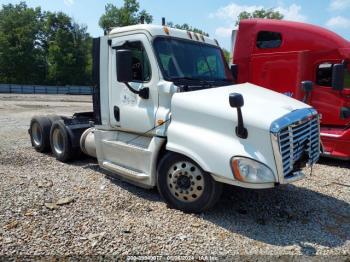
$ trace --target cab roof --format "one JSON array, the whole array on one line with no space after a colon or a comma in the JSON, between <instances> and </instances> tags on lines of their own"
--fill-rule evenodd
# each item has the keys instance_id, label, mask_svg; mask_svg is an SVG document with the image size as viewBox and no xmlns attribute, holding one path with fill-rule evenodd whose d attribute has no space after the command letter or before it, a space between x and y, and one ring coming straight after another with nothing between
<instances>
[{"instance_id":1,"label":"cab roof","mask_svg":"<svg viewBox=\"0 0 350 262\"><path fill-rule=\"evenodd\" d=\"M246 26L255 26L259 30L274 30L277 32L280 30L295 38L305 33L305 40L309 41L330 42L328 46L333 46L337 48L350 48L350 42L334 32L327 29L319 26L306 23L292 21L271 19L249 19L241 20L239 24L240 28Z\"/></svg>"},{"instance_id":2,"label":"cab roof","mask_svg":"<svg viewBox=\"0 0 350 262\"><path fill-rule=\"evenodd\" d=\"M112 36L118 34L123 34L133 32L147 31L152 37L161 36L167 36L185 39L203 43L211 44L212 45L219 46L217 41L201 34L188 31L184 30L177 29L166 26L147 24L138 24L134 25L122 27L118 27L114 28L110 31L109 36Z\"/></svg>"}]
</instances>

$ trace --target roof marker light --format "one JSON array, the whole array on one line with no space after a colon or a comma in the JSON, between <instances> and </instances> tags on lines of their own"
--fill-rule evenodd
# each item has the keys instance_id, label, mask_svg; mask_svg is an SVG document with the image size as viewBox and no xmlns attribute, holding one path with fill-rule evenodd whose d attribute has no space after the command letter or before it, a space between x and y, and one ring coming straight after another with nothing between
<instances>
[{"instance_id":1,"label":"roof marker light","mask_svg":"<svg viewBox=\"0 0 350 262\"><path fill-rule=\"evenodd\" d=\"M170 34L170 31L168 27L166 26L163 27L164 32L168 35Z\"/></svg>"},{"instance_id":2,"label":"roof marker light","mask_svg":"<svg viewBox=\"0 0 350 262\"><path fill-rule=\"evenodd\" d=\"M187 33L190 39L193 39L192 35L190 31L187 31Z\"/></svg>"}]
</instances>

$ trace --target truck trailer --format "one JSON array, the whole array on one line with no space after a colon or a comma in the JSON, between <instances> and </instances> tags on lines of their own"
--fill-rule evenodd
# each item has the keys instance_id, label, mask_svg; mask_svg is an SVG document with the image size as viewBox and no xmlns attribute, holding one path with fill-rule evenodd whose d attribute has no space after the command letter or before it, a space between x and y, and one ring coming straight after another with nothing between
<instances>
[{"instance_id":1,"label":"truck trailer","mask_svg":"<svg viewBox=\"0 0 350 262\"><path fill-rule=\"evenodd\" d=\"M350 42L335 33L320 27L304 23L264 19L241 20L237 30L232 31L232 62L237 73L237 83L250 82L284 94L309 104L317 110L321 117L321 138L323 155L348 160L350 160Z\"/></svg>"},{"instance_id":2,"label":"truck trailer","mask_svg":"<svg viewBox=\"0 0 350 262\"><path fill-rule=\"evenodd\" d=\"M270 188L300 180L305 176L301 169L306 165L313 165L318 159L320 154L319 117L315 109L304 103L273 91L251 84L233 85L233 76L216 41L202 35L165 26L141 24L113 29L108 35L93 40L93 71L94 77L93 112L77 113L71 117L52 115L33 117L29 129L32 145L39 152L51 152L59 161L67 162L77 158L82 152L97 159L101 168L131 183L146 188L157 187L161 195L170 206L188 212L201 212L213 206L219 198L223 184L256 189Z\"/></svg>"}]
</instances>

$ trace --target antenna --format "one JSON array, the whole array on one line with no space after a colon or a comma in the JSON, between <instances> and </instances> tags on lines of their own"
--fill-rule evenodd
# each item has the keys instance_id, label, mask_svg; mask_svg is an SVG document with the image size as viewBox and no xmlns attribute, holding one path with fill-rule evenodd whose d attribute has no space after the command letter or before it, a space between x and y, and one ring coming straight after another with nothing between
<instances>
[{"instance_id":1,"label":"antenna","mask_svg":"<svg viewBox=\"0 0 350 262\"><path fill-rule=\"evenodd\" d=\"M166 24L166 22L165 17L162 17L162 26L165 26Z\"/></svg>"}]
</instances>

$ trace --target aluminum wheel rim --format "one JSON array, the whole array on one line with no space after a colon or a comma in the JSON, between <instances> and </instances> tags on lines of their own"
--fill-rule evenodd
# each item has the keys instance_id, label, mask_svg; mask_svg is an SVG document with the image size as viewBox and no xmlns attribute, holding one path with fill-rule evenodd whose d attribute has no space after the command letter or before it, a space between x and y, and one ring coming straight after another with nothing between
<instances>
[{"instance_id":1,"label":"aluminum wheel rim","mask_svg":"<svg viewBox=\"0 0 350 262\"><path fill-rule=\"evenodd\" d=\"M57 154L62 154L64 150L64 146L63 137L59 129L57 127L53 132L53 145L54 149Z\"/></svg>"},{"instance_id":2,"label":"aluminum wheel rim","mask_svg":"<svg viewBox=\"0 0 350 262\"><path fill-rule=\"evenodd\" d=\"M195 165L190 162L186 161L178 162L171 166L167 175L167 184L168 188L173 196L177 199L183 202L193 202L199 199L202 195L204 191L205 187L204 176L201 170Z\"/></svg>"},{"instance_id":3,"label":"aluminum wheel rim","mask_svg":"<svg viewBox=\"0 0 350 262\"><path fill-rule=\"evenodd\" d=\"M39 124L35 122L32 126L32 131L31 129L33 141L36 146L40 146L42 143L42 134Z\"/></svg>"}]
</instances>

